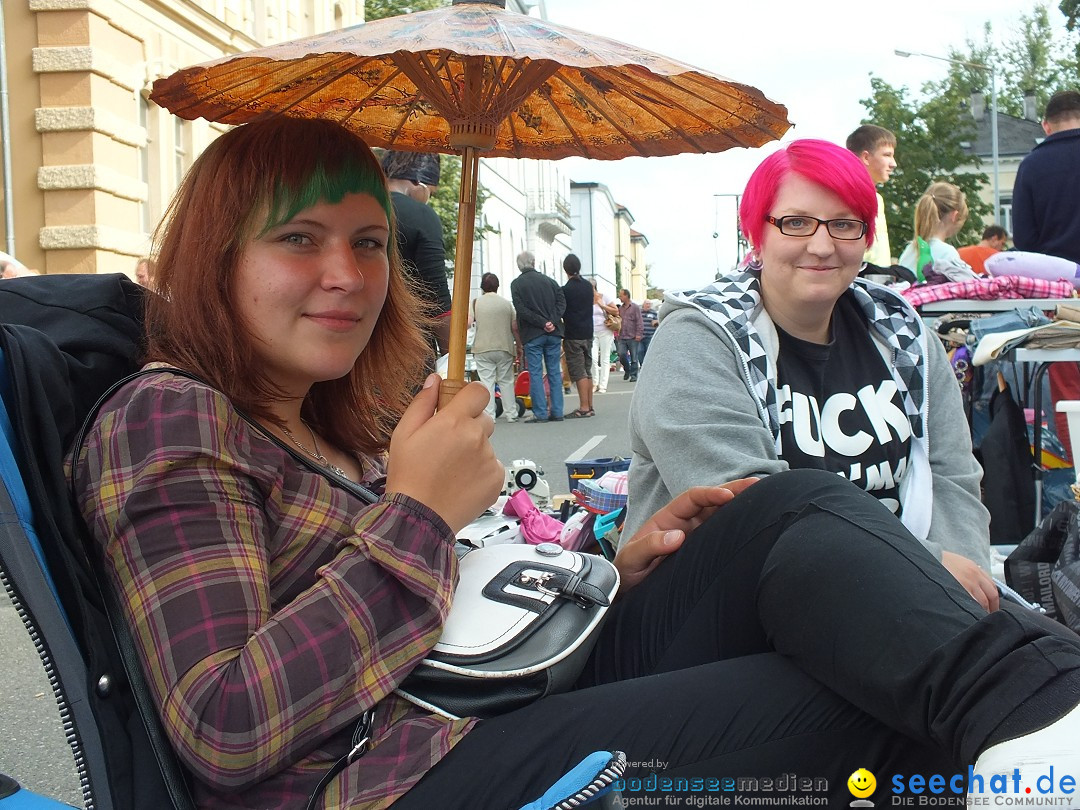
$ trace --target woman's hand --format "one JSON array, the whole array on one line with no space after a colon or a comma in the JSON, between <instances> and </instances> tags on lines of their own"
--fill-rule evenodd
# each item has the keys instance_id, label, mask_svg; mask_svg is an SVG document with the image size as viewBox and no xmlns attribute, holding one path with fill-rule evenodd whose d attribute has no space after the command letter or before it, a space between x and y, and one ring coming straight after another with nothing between
<instances>
[{"instance_id":1,"label":"woman's hand","mask_svg":"<svg viewBox=\"0 0 1080 810\"><path fill-rule=\"evenodd\" d=\"M681 547L686 535L698 527L721 506L727 503L758 480L757 478L744 478L719 486L705 486L693 487L674 499L645 522L634 536L620 545L614 563L620 574L621 582L620 591L626 591L640 583L664 558Z\"/></svg>"},{"instance_id":2,"label":"woman's hand","mask_svg":"<svg viewBox=\"0 0 1080 810\"><path fill-rule=\"evenodd\" d=\"M942 556L942 563L946 568L970 595L986 609L991 612L999 609L999 596L997 588L992 579L981 567L971 560L953 552L943 551Z\"/></svg>"},{"instance_id":3,"label":"woman's hand","mask_svg":"<svg viewBox=\"0 0 1080 810\"><path fill-rule=\"evenodd\" d=\"M440 376L432 374L402 417L391 438L387 475L386 493L399 492L420 501L441 516L456 533L494 503L505 483L505 468L497 459L489 440L494 430L494 422L484 411L489 395L487 389L479 383L467 384L444 409L437 411Z\"/></svg>"}]
</instances>

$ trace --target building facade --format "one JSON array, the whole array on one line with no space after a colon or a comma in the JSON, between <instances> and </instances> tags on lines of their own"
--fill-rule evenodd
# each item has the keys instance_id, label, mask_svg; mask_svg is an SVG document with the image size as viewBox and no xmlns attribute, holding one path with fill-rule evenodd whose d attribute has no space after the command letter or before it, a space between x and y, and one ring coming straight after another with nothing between
<instances>
[{"instance_id":1,"label":"building facade","mask_svg":"<svg viewBox=\"0 0 1080 810\"><path fill-rule=\"evenodd\" d=\"M1029 95L1024 98L1022 118L999 112L997 118L998 155L997 168L1000 208L997 221L1011 234L1012 230L1012 191L1019 164L1045 136L1036 108L1034 95ZM982 93L974 93L969 108L975 122L974 135L971 141L962 144L964 150L979 161L957 168L959 172L966 173L983 172L990 181L980 189L980 198L993 208L994 190L993 140L991 122L991 112Z\"/></svg>"},{"instance_id":2,"label":"building facade","mask_svg":"<svg viewBox=\"0 0 1080 810\"><path fill-rule=\"evenodd\" d=\"M183 175L200 152L227 127L200 120L185 121L156 106L148 97L154 81L187 65L364 22L364 0L4 0L2 56L7 68L10 127L2 135L12 154L12 172L4 178L3 203L11 205L13 253L26 265L46 273L133 273L138 258L149 254L151 237ZM616 207L606 190L606 222L585 232L599 234L601 245L587 245L574 235L573 197L569 178L556 162L497 158L480 160L479 181L485 195L470 272L475 293L482 273L491 270L500 276L505 295L516 272L515 257L524 249L536 254L538 269L563 283L562 259L573 249L590 257L604 254L600 276L610 293L614 288L616 260L626 284L632 280L629 231L633 219L625 211L616 244ZM508 0L509 9L544 16L544 4Z\"/></svg>"},{"instance_id":3,"label":"building facade","mask_svg":"<svg viewBox=\"0 0 1080 810\"><path fill-rule=\"evenodd\" d=\"M5 25L4 55L9 82L11 177L5 179L13 210L15 251L23 263L47 273L132 272L138 257L147 253L151 234L190 162L223 128L203 121L184 122L147 100L153 81L189 64L363 21L363 0L24 0L4 3Z\"/></svg>"},{"instance_id":4,"label":"building facade","mask_svg":"<svg viewBox=\"0 0 1080 810\"><path fill-rule=\"evenodd\" d=\"M616 295L622 277L618 274L616 222L619 207L615 202L607 186L597 182L570 182L572 231L571 240L573 251L581 260L583 277L595 281L598 289L612 297Z\"/></svg>"}]
</instances>

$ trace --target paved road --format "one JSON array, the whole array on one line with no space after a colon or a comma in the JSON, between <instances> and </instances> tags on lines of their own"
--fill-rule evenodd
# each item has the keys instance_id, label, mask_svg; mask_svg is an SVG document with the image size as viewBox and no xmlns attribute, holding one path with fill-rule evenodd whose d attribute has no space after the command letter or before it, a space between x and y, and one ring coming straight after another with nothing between
<instances>
[{"instance_id":1,"label":"paved road","mask_svg":"<svg viewBox=\"0 0 1080 810\"><path fill-rule=\"evenodd\" d=\"M70 752L63 735L52 693L32 644L13 606L0 589L0 674L0 771L15 777L22 785L59 800L81 807L81 797ZM506 463L516 459L531 459L544 470L552 495L569 493L566 460L630 455L626 425L633 384L621 381L622 373L612 372L608 393L595 395L596 417L533 425L498 421L493 441L498 457ZM578 407L576 392L566 397L566 413Z\"/></svg>"},{"instance_id":2,"label":"paved road","mask_svg":"<svg viewBox=\"0 0 1080 810\"><path fill-rule=\"evenodd\" d=\"M588 458L629 457L630 451L627 429L627 419L633 384L621 381L622 374L612 372L608 390L605 394L594 394L595 417L580 419L569 419L556 423L525 424L520 421L510 424L497 420L493 442L498 458L508 465L515 459L530 459L543 468L552 496L570 492L566 462ZM575 391L565 397L565 413L577 408L579 401Z\"/></svg>"}]
</instances>

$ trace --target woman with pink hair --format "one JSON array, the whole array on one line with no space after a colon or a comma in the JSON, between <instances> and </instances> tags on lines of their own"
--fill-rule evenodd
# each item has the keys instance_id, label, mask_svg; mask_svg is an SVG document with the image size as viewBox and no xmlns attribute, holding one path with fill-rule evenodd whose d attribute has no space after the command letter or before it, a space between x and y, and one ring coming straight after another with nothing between
<instances>
[{"instance_id":1,"label":"woman with pink hair","mask_svg":"<svg viewBox=\"0 0 1080 810\"><path fill-rule=\"evenodd\" d=\"M989 514L979 500L980 468L973 455L958 388L939 340L927 334L917 313L902 297L887 288L858 278L865 250L874 242L877 195L864 165L846 149L822 140L797 140L766 158L751 176L740 205L740 225L752 249L743 265L703 290L667 296L660 326L649 349L654 360L640 378L631 410L630 532L672 495L693 484L772 474L790 468L817 468L842 475L887 506L984 608L997 608L998 594L989 573Z\"/></svg>"}]
</instances>

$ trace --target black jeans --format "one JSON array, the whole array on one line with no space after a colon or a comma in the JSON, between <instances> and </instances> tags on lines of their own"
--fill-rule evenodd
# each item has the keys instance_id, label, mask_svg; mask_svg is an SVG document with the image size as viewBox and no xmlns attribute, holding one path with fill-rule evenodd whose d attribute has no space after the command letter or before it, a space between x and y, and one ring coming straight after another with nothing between
<instances>
[{"instance_id":1,"label":"black jeans","mask_svg":"<svg viewBox=\"0 0 1080 810\"><path fill-rule=\"evenodd\" d=\"M848 805L847 776L862 766L877 774L962 774L1008 717L1012 736L1037 728L1074 707L1080 675L1080 637L1030 612L1007 608L988 615L877 500L835 475L802 469L767 477L724 507L642 583L615 604L577 690L548 698L516 712L480 723L395 806L402 808L516 808L537 797L564 772L594 750L623 750L633 765L627 775L702 778L795 776L826 779L830 806ZM1033 697L1047 716L1029 729L1014 721Z\"/></svg>"}]
</instances>

